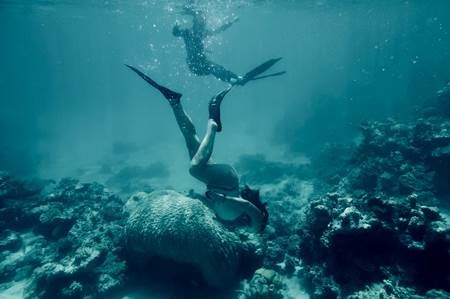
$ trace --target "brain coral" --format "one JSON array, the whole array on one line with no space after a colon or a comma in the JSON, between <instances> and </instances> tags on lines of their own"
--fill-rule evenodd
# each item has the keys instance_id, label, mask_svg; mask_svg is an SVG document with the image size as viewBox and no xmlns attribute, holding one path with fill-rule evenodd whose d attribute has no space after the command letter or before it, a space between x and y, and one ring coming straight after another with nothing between
<instances>
[{"instance_id":1,"label":"brain coral","mask_svg":"<svg viewBox=\"0 0 450 299\"><path fill-rule=\"evenodd\" d=\"M230 284L235 278L242 260L254 254L254 248L241 242L236 234L228 230L217 221L212 211L205 206L200 200L190 198L174 191L165 190L153 192L149 194L141 192L131 197L126 206L130 214L127 222L126 233L128 247L132 250L144 253L149 256L168 258L178 262L188 263L198 268L208 284L214 287L224 287Z\"/></svg>"}]
</instances>

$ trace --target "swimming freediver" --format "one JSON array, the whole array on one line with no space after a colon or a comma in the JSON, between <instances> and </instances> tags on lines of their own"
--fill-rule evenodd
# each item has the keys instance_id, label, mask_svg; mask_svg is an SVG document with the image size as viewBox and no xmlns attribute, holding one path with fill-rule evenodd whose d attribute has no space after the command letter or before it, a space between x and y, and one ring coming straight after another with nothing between
<instances>
[{"instance_id":1,"label":"swimming freediver","mask_svg":"<svg viewBox=\"0 0 450 299\"><path fill-rule=\"evenodd\" d=\"M209 118L207 124L207 130L202 142L197 135L195 127L187 113L184 110L181 103L182 94L171 90L159 84L143 73L134 67L127 65L127 66L160 92L168 101L171 107L178 125L184 137L188 151L191 163L190 164L189 173L195 178L206 184L207 189L205 202L215 213L220 220L227 221L234 221L243 216L250 218L250 223L249 228L255 232L262 232L268 223L268 212L265 205L260 201L259 190L254 190L246 186L240 191L239 178L235 170L231 165L215 163L210 159L212 155L216 133L222 131L222 126L220 116L220 107L224 96L233 88L233 84L212 98L209 103Z\"/></svg>"},{"instance_id":2,"label":"swimming freediver","mask_svg":"<svg viewBox=\"0 0 450 299\"><path fill-rule=\"evenodd\" d=\"M190 71L196 75L201 76L212 75L221 80L232 84L243 85L252 80L256 80L268 77L283 75L285 72L279 72L266 75L261 75L278 62L281 58L276 58L268 60L250 71L243 76L240 76L220 65L208 59L204 45L204 40L209 36L222 32L232 26L238 19L236 18L231 21L224 24L218 28L213 30L207 28L206 18L201 10L196 10L189 6L183 6L183 13L193 17L193 23L191 29L181 29L178 24L175 25L172 32L174 36L183 38L187 54L186 61Z\"/></svg>"}]
</instances>

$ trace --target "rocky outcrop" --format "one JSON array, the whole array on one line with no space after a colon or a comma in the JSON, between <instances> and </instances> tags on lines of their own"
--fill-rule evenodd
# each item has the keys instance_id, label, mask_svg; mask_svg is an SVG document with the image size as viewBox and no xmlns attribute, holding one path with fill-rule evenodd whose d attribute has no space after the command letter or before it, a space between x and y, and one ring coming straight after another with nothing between
<instances>
[{"instance_id":1,"label":"rocky outcrop","mask_svg":"<svg viewBox=\"0 0 450 299\"><path fill-rule=\"evenodd\" d=\"M130 214L126 227L126 233L127 245L130 250L142 253L149 257L161 257L192 265L200 271L204 279L211 287L225 287L236 281L241 266L248 263L249 258L256 257L256 248L249 243L241 241L238 236L221 225L215 218L214 214L201 201L187 197L174 191L163 190L151 193L139 193L131 197L127 204L127 209Z\"/></svg>"},{"instance_id":2,"label":"rocky outcrop","mask_svg":"<svg viewBox=\"0 0 450 299\"><path fill-rule=\"evenodd\" d=\"M308 206L305 220L301 221L299 233L299 256L305 264L300 276L308 287L313 298L334 298L346 296L353 298L368 298L374 294L386 293L387 298L396 298L395 294L410 294L427 296L426 292L435 289L449 292L450 270L450 228L445 216L440 212L439 207L448 205L448 184L442 183L450 181L450 173L447 168L446 150L450 143L450 122L444 119L429 118L410 123L400 123L393 121L368 123L362 126L363 140L350 161L340 181L326 194L317 196ZM373 288L361 291L371 284Z\"/></svg>"},{"instance_id":3,"label":"rocky outcrop","mask_svg":"<svg viewBox=\"0 0 450 299\"><path fill-rule=\"evenodd\" d=\"M392 120L382 123L378 122L362 125L363 140L352 160L353 170L348 174L343 182L347 184L346 188L354 192L360 190L367 192L386 192L390 194L396 194L407 195L413 192L427 193L441 197L449 194L448 184L444 183L450 181L450 174L448 170L450 165L448 149L450 145L450 120L432 117L427 119L423 119L410 123L399 123Z\"/></svg>"},{"instance_id":4,"label":"rocky outcrop","mask_svg":"<svg viewBox=\"0 0 450 299\"><path fill-rule=\"evenodd\" d=\"M106 296L122 285L125 280L126 263L119 257L123 247L122 230L124 217L122 213L122 201L98 184L81 184L73 179L64 179L57 184L49 183L38 190L30 188L28 183L5 176L0 178L3 204L0 210L2 217L2 225L8 229L3 231L0 246L2 261L0 265L0 282L3 288L14 285L18 281L27 280L27 285L23 294L24 298L82 298L87 296L96 297Z\"/></svg>"},{"instance_id":5,"label":"rocky outcrop","mask_svg":"<svg viewBox=\"0 0 450 299\"><path fill-rule=\"evenodd\" d=\"M234 292L235 283L247 269L247 275L238 295L242 298L298 298L303 296L299 284L306 288L311 298L413 298L417 299L450 297L450 228L446 212L450 204L450 121L448 117L448 91L447 86L436 103L446 102L447 106L425 111L420 119L404 123L393 120L366 123L361 126L362 141L357 145L330 144L308 164L269 161L262 155L243 156L237 165L245 181L260 189L262 201L268 203L269 223L260 240L239 232L238 226L225 226L218 222L211 211L199 201L203 198L193 192L188 196L167 190L150 193L139 193L129 199L124 210L124 201L98 184L82 184L73 179L64 179L57 183L41 181L25 182L0 172L0 291L26 280L24 298L107 298L115 291L124 290L126 280L155 271L155 278L161 274L161 264L146 263L150 256L170 259L176 265L187 264L201 274L209 286L218 287L221 295ZM218 293L216 289L199 287L201 280L195 280L197 290L214 290L207 295L190 297L211 298ZM144 270L135 268L134 264L140 264ZM183 276L184 281L190 281L191 276Z\"/></svg>"},{"instance_id":6,"label":"rocky outcrop","mask_svg":"<svg viewBox=\"0 0 450 299\"><path fill-rule=\"evenodd\" d=\"M250 281L244 285L244 287L241 293L238 298L241 299L281 299L285 298L283 293L284 285L281 276L277 272L267 269L261 268L257 270Z\"/></svg>"},{"instance_id":7,"label":"rocky outcrop","mask_svg":"<svg viewBox=\"0 0 450 299\"><path fill-rule=\"evenodd\" d=\"M23 298L109 298L113 292L126 290L126 279L134 279L139 270L133 267L132 258L155 256L168 258L176 262L189 263L200 272L207 283L214 287L231 287L244 275L249 275L261 263L262 253L258 239L242 232L233 232L216 220L214 214L200 201L173 191L161 191L150 194L140 193L125 204L121 199L98 184L82 184L74 179L63 179L59 183L45 182L39 185L30 183L2 174L0 181L1 194L0 221L2 228L0 244L0 292L19 284L24 285ZM155 266L145 272L160 272ZM137 256L136 251L143 253Z\"/></svg>"},{"instance_id":8,"label":"rocky outcrop","mask_svg":"<svg viewBox=\"0 0 450 299\"><path fill-rule=\"evenodd\" d=\"M269 176L267 180L252 180L261 187L262 201L267 201L270 215L269 224L263 236L265 246L264 267L274 271L284 279L294 277L306 288L311 298L445 298L450 296L450 230L448 210L450 202L450 154L450 121L448 117L448 88L441 92L434 111L429 110L416 120L402 123L391 119L381 122L369 122L361 125L361 142L357 145L328 145L323 152L312 160L311 176L285 175L275 178ZM248 165L256 165L253 158L252 163L240 164L249 178L265 175L256 167L255 171ZM310 196L304 196L309 185L313 186ZM281 283L280 290L286 286Z\"/></svg>"},{"instance_id":9,"label":"rocky outcrop","mask_svg":"<svg viewBox=\"0 0 450 299\"><path fill-rule=\"evenodd\" d=\"M404 284L426 290L436 288L446 289L448 285L450 257L448 251L450 247L448 226L435 208L403 202L398 199L384 200L380 198L352 198L342 194L333 193L311 203L306 222L301 232L300 256L306 263L306 280L313 289L324 287L319 284L327 285L329 289L336 289L336 284L341 291L350 292L370 283L400 276Z\"/></svg>"}]
</instances>

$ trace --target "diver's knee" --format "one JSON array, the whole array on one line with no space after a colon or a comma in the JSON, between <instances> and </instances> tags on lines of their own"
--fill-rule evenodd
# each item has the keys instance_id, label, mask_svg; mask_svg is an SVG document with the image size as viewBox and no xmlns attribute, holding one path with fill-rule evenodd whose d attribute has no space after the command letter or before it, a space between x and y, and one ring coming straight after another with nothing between
<instances>
[{"instance_id":1,"label":"diver's knee","mask_svg":"<svg viewBox=\"0 0 450 299\"><path fill-rule=\"evenodd\" d=\"M200 167L201 168L198 162L193 160L191 160L189 169L189 173L193 176L195 177L199 175L200 171Z\"/></svg>"}]
</instances>

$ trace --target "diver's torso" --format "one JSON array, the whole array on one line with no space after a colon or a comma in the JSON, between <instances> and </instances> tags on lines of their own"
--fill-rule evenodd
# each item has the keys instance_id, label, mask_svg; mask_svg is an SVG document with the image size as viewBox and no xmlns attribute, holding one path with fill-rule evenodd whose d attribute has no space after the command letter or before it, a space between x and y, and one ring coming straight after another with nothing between
<instances>
[{"instance_id":1,"label":"diver's torso","mask_svg":"<svg viewBox=\"0 0 450 299\"><path fill-rule=\"evenodd\" d=\"M199 75L207 75L211 72L209 71L211 63L206 56L202 38L196 35L191 32L187 32L183 37L184 38L187 55L187 63L189 68L194 74Z\"/></svg>"},{"instance_id":2,"label":"diver's torso","mask_svg":"<svg viewBox=\"0 0 450 299\"><path fill-rule=\"evenodd\" d=\"M234 196L239 196L239 178L237 173L235 169L231 166L227 164L210 164L207 166L208 170L208 176L205 182L208 190L227 195Z\"/></svg>"}]
</instances>

